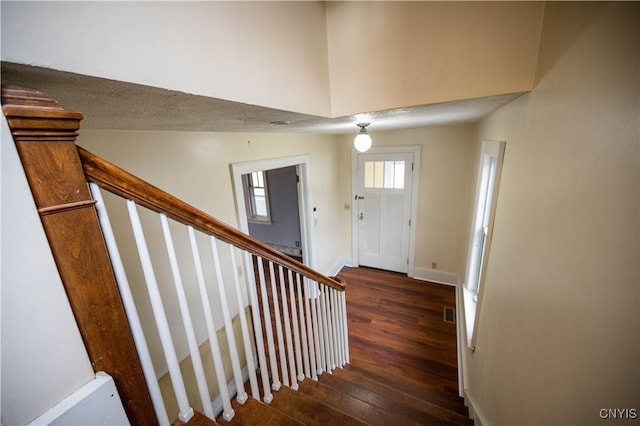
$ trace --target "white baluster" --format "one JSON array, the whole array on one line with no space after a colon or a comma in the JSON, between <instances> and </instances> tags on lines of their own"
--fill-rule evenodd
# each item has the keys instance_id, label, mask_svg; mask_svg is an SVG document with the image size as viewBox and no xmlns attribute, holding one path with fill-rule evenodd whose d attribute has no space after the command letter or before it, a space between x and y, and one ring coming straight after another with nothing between
<instances>
[{"instance_id":1,"label":"white baluster","mask_svg":"<svg viewBox=\"0 0 640 426\"><path fill-rule=\"evenodd\" d=\"M334 287L329 290L331 293L331 309L333 312L333 316L335 319L334 328L335 326L336 344L336 363L338 367L344 366L343 351L342 324L342 309L340 309L338 298L338 292Z\"/></svg>"},{"instance_id":2,"label":"white baluster","mask_svg":"<svg viewBox=\"0 0 640 426\"><path fill-rule=\"evenodd\" d=\"M343 362L343 366L347 364L349 359L348 356L348 328L346 314L345 310L346 306L345 299L345 295L346 291L338 291L338 307L340 310L341 317L342 335Z\"/></svg>"},{"instance_id":3,"label":"white baluster","mask_svg":"<svg viewBox=\"0 0 640 426\"><path fill-rule=\"evenodd\" d=\"M316 344L317 374L320 375L324 371L326 366L325 361L325 356L324 335L322 327L322 312L320 309L320 296L318 291L315 291L315 298L310 301L311 303L314 331L314 339ZM315 284L312 281L311 284Z\"/></svg>"},{"instance_id":4,"label":"white baluster","mask_svg":"<svg viewBox=\"0 0 640 426\"><path fill-rule=\"evenodd\" d=\"M349 344L348 323L346 303L346 291L341 291L340 294L342 312L343 320L343 327L344 343L345 359L345 363L349 363L350 359Z\"/></svg>"},{"instance_id":5,"label":"white baluster","mask_svg":"<svg viewBox=\"0 0 640 426\"><path fill-rule=\"evenodd\" d=\"M160 295L156 279L145 238L134 201L128 200L127 205L134 234L145 279L157 328L167 363L179 410L178 417L183 423L187 423L193 416L194 412L189 404L183 379L180 370L178 361L165 312Z\"/></svg>"},{"instance_id":6,"label":"white baluster","mask_svg":"<svg viewBox=\"0 0 640 426\"><path fill-rule=\"evenodd\" d=\"M269 261L270 279L274 310L274 319L276 327L276 333L278 341L278 349L282 374L283 383L287 386L289 386L289 382L288 371L285 352L285 348L281 322L282 318L280 314L279 301L275 276L274 266L273 262Z\"/></svg>"},{"instance_id":7,"label":"white baluster","mask_svg":"<svg viewBox=\"0 0 640 426\"><path fill-rule=\"evenodd\" d=\"M96 206L97 213L104 236L118 286L139 357L157 419L161 426L167 426L171 424L165 406L155 372L140 320L117 244L104 202L98 185L94 183L89 183L90 188L93 198L97 201Z\"/></svg>"},{"instance_id":8,"label":"white baluster","mask_svg":"<svg viewBox=\"0 0 640 426\"><path fill-rule=\"evenodd\" d=\"M327 324L329 340L329 357L331 369L332 372L336 368L335 355L335 322L334 313L332 309L331 292L329 286L323 285L324 289L323 292L325 296L326 309L327 313Z\"/></svg>"},{"instance_id":9,"label":"white baluster","mask_svg":"<svg viewBox=\"0 0 640 426\"><path fill-rule=\"evenodd\" d=\"M263 313L269 353L269 357L271 366L272 384L272 389L276 391L280 389L281 383L280 383L274 344L272 326L270 315L270 311L264 273L263 259L258 256L258 268L260 284Z\"/></svg>"},{"instance_id":10,"label":"white baluster","mask_svg":"<svg viewBox=\"0 0 640 426\"><path fill-rule=\"evenodd\" d=\"M244 404L248 397L244 387L244 383L242 379L242 375L234 332L228 306L228 299L226 293L217 244L216 238L210 235L210 240L211 244L217 281L217 286L220 299L220 305L222 310L231 361L232 368L237 390L237 395L236 399L239 404Z\"/></svg>"},{"instance_id":11,"label":"white baluster","mask_svg":"<svg viewBox=\"0 0 640 426\"><path fill-rule=\"evenodd\" d=\"M326 285L321 285L321 303L323 315L323 324L325 335L326 366L328 372L332 372L334 368L332 358L332 336L331 331L330 313L328 299L328 293Z\"/></svg>"},{"instance_id":12,"label":"white baluster","mask_svg":"<svg viewBox=\"0 0 640 426\"><path fill-rule=\"evenodd\" d=\"M238 274L238 268L235 253L234 246L228 245L230 254L234 280L234 286L236 293L236 297L243 340L245 355L249 377L250 386L253 398L259 400L260 398L251 344L249 331L246 319L245 307L244 305Z\"/></svg>"},{"instance_id":13,"label":"white baluster","mask_svg":"<svg viewBox=\"0 0 640 426\"><path fill-rule=\"evenodd\" d=\"M288 269L288 279L289 297L291 305L291 316L293 324L294 340L296 359L297 369L298 375L297 377L298 381L302 381L304 378L302 363L301 345L297 310L296 303L296 299L294 289L294 280L292 271Z\"/></svg>"},{"instance_id":14,"label":"white baluster","mask_svg":"<svg viewBox=\"0 0 640 426\"><path fill-rule=\"evenodd\" d=\"M330 289L332 304L332 311L334 316L335 350L335 359L337 367L342 367L343 364L342 359L342 348L341 344L342 340L341 333L342 328L341 321L341 312L338 308L337 299L337 293L336 289L332 288Z\"/></svg>"},{"instance_id":15,"label":"white baluster","mask_svg":"<svg viewBox=\"0 0 640 426\"><path fill-rule=\"evenodd\" d=\"M211 399L208 388L200 354L199 346L196 338L190 312L187 301L183 283L179 269L176 253L166 214L160 214L161 223L169 260L184 328L191 357L195 377L205 416L215 421L215 415L211 403Z\"/></svg>"},{"instance_id":16,"label":"white baluster","mask_svg":"<svg viewBox=\"0 0 640 426\"><path fill-rule=\"evenodd\" d=\"M268 404L272 401L273 397L269 382L268 369L266 357L264 349L264 339L262 329L262 325L260 317L260 312L257 295L257 284L255 277L253 263L253 259L250 253L243 251L245 264L245 271L247 278L247 289L250 300L256 346L257 350L264 395L263 401Z\"/></svg>"},{"instance_id":17,"label":"white baluster","mask_svg":"<svg viewBox=\"0 0 640 426\"><path fill-rule=\"evenodd\" d=\"M303 355L304 368L305 376L311 378L309 352L309 343L308 339L307 330L305 318L304 301L307 298L303 295L301 287L300 274L296 274L296 286L298 301L299 323L300 324L301 340ZM308 303L307 308L308 310Z\"/></svg>"},{"instance_id":18,"label":"white baluster","mask_svg":"<svg viewBox=\"0 0 640 426\"><path fill-rule=\"evenodd\" d=\"M291 328L291 322L289 316L289 312L286 295L285 275L283 267L279 266L280 285L284 324L288 358L289 362L290 382L290 387L296 391L298 387L295 366L294 361L293 346Z\"/></svg>"},{"instance_id":19,"label":"white baluster","mask_svg":"<svg viewBox=\"0 0 640 426\"><path fill-rule=\"evenodd\" d=\"M217 382L223 407L223 418L228 421L232 419L235 413L231 405L229 393L227 387L225 372L215 326L213 318L211 305L207 289L200 255L193 227L188 226L188 230L191 246L192 253L204 316L208 336L209 344L211 350Z\"/></svg>"},{"instance_id":20,"label":"white baluster","mask_svg":"<svg viewBox=\"0 0 640 426\"><path fill-rule=\"evenodd\" d=\"M314 329L316 325L315 316L314 312L312 316L312 309L310 306L316 307L314 301L310 299L308 289L309 287L305 277L305 287L304 298L306 318L307 328L307 335L309 347L309 357L311 365L311 376L313 380L317 380L318 368L316 361L318 358L317 354L319 349L317 334Z\"/></svg>"},{"instance_id":21,"label":"white baluster","mask_svg":"<svg viewBox=\"0 0 640 426\"><path fill-rule=\"evenodd\" d=\"M335 292L333 288L327 286L331 312L331 322L333 342L333 368L335 369L339 364L339 337L338 316L337 311L335 308Z\"/></svg>"}]
</instances>

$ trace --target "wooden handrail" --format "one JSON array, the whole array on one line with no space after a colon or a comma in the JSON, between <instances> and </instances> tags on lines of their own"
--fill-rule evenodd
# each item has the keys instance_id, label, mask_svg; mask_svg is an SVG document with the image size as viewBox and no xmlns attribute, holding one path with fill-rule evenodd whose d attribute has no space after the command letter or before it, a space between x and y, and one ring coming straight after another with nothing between
<instances>
[{"instance_id":1,"label":"wooden handrail","mask_svg":"<svg viewBox=\"0 0 640 426\"><path fill-rule=\"evenodd\" d=\"M122 169L78 146L78 152L83 166L86 179L97 184L102 188L126 199L131 199L138 204L158 213L162 213L183 224L192 226L199 231L206 233L246 251L283 266L306 277L341 291L346 288L345 283L324 275L286 255L226 224Z\"/></svg>"}]
</instances>

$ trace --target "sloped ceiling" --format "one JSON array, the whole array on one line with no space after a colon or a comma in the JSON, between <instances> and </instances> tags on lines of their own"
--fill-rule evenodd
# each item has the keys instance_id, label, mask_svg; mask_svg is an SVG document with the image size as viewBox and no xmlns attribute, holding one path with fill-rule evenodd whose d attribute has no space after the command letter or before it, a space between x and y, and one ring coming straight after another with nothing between
<instances>
[{"instance_id":1,"label":"sloped ceiling","mask_svg":"<svg viewBox=\"0 0 640 426\"><path fill-rule=\"evenodd\" d=\"M146 86L19 64L2 62L2 84L18 84L39 89L68 109L80 111L84 116L81 128L92 130L161 130L227 132L282 132L343 134L357 131L357 122L371 122L371 131L459 123L468 123L476 121L515 99L524 92L450 102L414 106L335 118L324 117L274 109Z\"/></svg>"}]
</instances>

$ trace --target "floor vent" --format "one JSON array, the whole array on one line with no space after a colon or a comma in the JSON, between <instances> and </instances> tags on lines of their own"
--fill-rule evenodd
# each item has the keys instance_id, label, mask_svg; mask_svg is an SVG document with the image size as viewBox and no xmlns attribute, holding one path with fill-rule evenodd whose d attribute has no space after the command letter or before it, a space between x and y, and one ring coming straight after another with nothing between
<instances>
[{"instance_id":1,"label":"floor vent","mask_svg":"<svg viewBox=\"0 0 640 426\"><path fill-rule=\"evenodd\" d=\"M444 307L444 321L448 323L455 323L455 309L451 307Z\"/></svg>"}]
</instances>

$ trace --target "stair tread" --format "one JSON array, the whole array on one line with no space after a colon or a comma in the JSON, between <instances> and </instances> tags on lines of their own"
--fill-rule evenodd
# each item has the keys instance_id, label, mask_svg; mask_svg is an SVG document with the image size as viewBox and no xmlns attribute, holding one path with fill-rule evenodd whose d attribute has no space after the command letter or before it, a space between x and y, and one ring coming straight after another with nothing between
<instances>
[{"instance_id":1,"label":"stair tread","mask_svg":"<svg viewBox=\"0 0 640 426\"><path fill-rule=\"evenodd\" d=\"M250 398L242 405L234 403L235 416L228 422L222 419L218 421L221 424L230 423L236 425L248 425L275 426L297 426L306 424L295 419L289 415L269 405L252 398Z\"/></svg>"},{"instance_id":2,"label":"stair tread","mask_svg":"<svg viewBox=\"0 0 640 426\"><path fill-rule=\"evenodd\" d=\"M321 401L326 405L334 409L349 415L369 425L378 425L401 424L407 426L419 424L396 413L391 413L381 408L346 394L343 394L328 386L318 381L306 380L300 384L299 391Z\"/></svg>"},{"instance_id":3,"label":"stair tread","mask_svg":"<svg viewBox=\"0 0 640 426\"><path fill-rule=\"evenodd\" d=\"M319 378L320 383L335 389L336 393L353 397L389 412L420 424L448 424L452 425L465 424L472 424L471 420L463 413L455 411L461 407L450 409L430 400L421 399L374 380L369 379L357 374L352 374L345 369L336 369L333 374L324 374Z\"/></svg>"},{"instance_id":4,"label":"stair tread","mask_svg":"<svg viewBox=\"0 0 640 426\"><path fill-rule=\"evenodd\" d=\"M275 393L272 401L269 405L287 413L306 425L315 425L338 424L342 426L359 426L367 424L351 416L333 408L325 404L321 401L313 398L303 392L297 391L283 385L280 390Z\"/></svg>"},{"instance_id":5,"label":"stair tread","mask_svg":"<svg viewBox=\"0 0 640 426\"><path fill-rule=\"evenodd\" d=\"M215 426L220 424L208 418L201 413L196 411L191 419L185 424L188 426ZM172 426L184 426L184 424L177 418L172 424Z\"/></svg>"}]
</instances>

